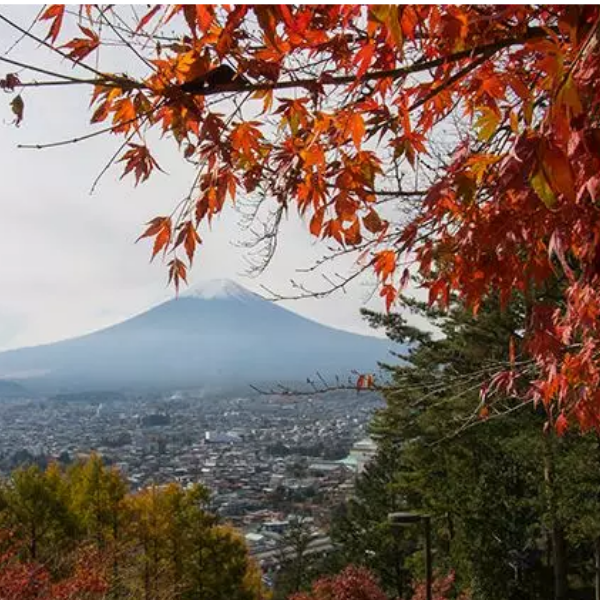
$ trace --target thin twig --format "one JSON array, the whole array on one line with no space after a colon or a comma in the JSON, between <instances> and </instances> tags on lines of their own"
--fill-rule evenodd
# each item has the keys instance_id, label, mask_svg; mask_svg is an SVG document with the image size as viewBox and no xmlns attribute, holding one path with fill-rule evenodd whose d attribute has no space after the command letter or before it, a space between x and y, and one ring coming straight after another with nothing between
<instances>
[{"instance_id":1,"label":"thin twig","mask_svg":"<svg viewBox=\"0 0 600 600\"><path fill-rule=\"evenodd\" d=\"M145 66L149 68L152 72L156 72L155 66L148 60L131 44L126 40L120 32L114 25L106 16L104 10L100 10L97 6L100 17L105 20L104 21L119 38L135 55L139 60L143 62ZM113 15L117 18L119 18L116 12L112 6L110 6L111 11Z\"/></svg>"},{"instance_id":2,"label":"thin twig","mask_svg":"<svg viewBox=\"0 0 600 600\"><path fill-rule=\"evenodd\" d=\"M95 179L90 189L89 195L92 195L96 188L102 178L110 168L121 152L127 145L136 133L137 132L135 129L129 134L128 134L123 142L117 149ZM140 127L149 118L150 114L147 114L140 123ZM158 110L158 108L163 104L159 103L154 110Z\"/></svg>"},{"instance_id":3,"label":"thin twig","mask_svg":"<svg viewBox=\"0 0 600 600\"><path fill-rule=\"evenodd\" d=\"M493 52L486 53L459 71L443 83L436 87L430 90L428 94L415 102L408 108L410 113L432 99L440 93L448 88L460 80L473 70L480 66L490 58L493 54Z\"/></svg>"},{"instance_id":4,"label":"thin twig","mask_svg":"<svg viewBox=\"0 0 600 600\"><path fill-rule=\"evenodd\" d=\"M80 67L96 75L101 78L110 78L105 74L82 62L83 61L78 61L71 57L69 55L50 43L35 35L29 30L24 29L19 25L0 13L0 20L4 22L8 25L27 37L46 47L71 62L76 66Z\"/></svg>"},{"instance_id":5,"label":"thin twig","mask_svg":"<svg viewBox=\"0 0 600 600\"><path fill-rule=\"evenodd\" d=\"M19 88L36 87L49 87L71 85L83 85L81 84L89 85L95 83L91 80L83 80L79 81L67 80L52 80L48 81L39 81L19 82L18 86Z\"/></svg>"},{"instance_id":6,"label":"thin twig","mask_svg":"<svg viewBox=\"0 0 600 600\"><path fill-rule=\"evenodd\" d=\"M43 144L19 144L16 148L23 149L44 149L62 146L80 142L108 133L112 132L116 129L136 122L150 115L158 109L159 105L124 122L116 124L82 136Z\"/></svg>"},{"instance_id":7,"label":"thin twig","mask_svg":"<svg viewBox=\"0 0 600 600\"><path fill-rule=\"evenodd\" d=\"M6 56L12 52L23 40L27 38L27 36L31 31L42 14L44 10L43 6L38 12L35 18L34 18L26 32L20 35L16 40L3 54L3 56Z\"/></svg>"},{"instance_id":8,"label":"thin twig","mask_svg":"<svg viewBox=\"0 0 600 600\"><path fill-rule=\"evenodd\" d=\"M95 79L85 79L71 76L38 67L32 65L4 57L0 57L0 62L2 62L28 70L42 74L58 78L71 83L88 84L94 85L100 82Z\"/></svg>"}]
</instances>

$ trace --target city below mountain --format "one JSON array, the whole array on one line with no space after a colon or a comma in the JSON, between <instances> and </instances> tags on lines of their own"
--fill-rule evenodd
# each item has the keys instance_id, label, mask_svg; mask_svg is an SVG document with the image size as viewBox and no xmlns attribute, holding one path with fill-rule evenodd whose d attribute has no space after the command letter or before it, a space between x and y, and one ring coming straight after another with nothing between
<instances>
[{"instance_id":1,"label":"city below mountain","mask_svg":"<svg viewBox=\"0 0 600 600\"><path fill-rule=\"evenodd\" d=\"M277 382L305 381L319 373L324 376L346 378L354 371L375 370L378 361L387 359L390 341L333 329L302 317L247 290L238 284L227 280L217 280L203 285L114 326L74 339L0 353L0 379L15 381L32 391L53 393L66 391L160 389L194 387L225 388Z\"/></svg>"}]
</instances>

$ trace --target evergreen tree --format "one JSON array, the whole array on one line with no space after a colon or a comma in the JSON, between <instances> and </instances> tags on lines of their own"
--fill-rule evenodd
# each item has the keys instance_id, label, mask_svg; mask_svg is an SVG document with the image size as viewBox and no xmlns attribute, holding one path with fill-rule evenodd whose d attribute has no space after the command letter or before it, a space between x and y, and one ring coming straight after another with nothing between
<instances>
[{"instance_id":1,"label":"evergreen tree","mask_svg":"<svg viewBox=\"0 0 600 600\"><path fill-rule=\"evenodd\" d=\"M62 557L71 547L71 542L79 538L79 533L74 515L70 512L68 506L67 489L56 464L43 471L37 465L15 470L7 481L2 482L0 490L0 505L2 509L0 517L3 526L14 532L24 543L28 560L39 561L53 565L59 565Z\"/></svg>"},{"instance_id":2,"label":"evergreen tree","mask_svg":"<svg viewBox=\"0 0 600 600\"><path fill-rule=\"evenodd\" d=\"M406 559L415 549L415 541L410 531L393 530L389 522L387 514L405 509L404 491L401 487L398 479L401 469L401 455L397 444L382 443L376 459L366 466L365 470L357 480L355 495L335 511L332 521L332 538L340 550L342 564L364 565L376 574L384 588L399 598L405 597L408 590L408 574L404 563Z\"/></svg>"},{"instance_id":3,"label":"evergreen tree","mask_svg":"<svg viewBox=\"0 0 600 600\"><path fill-rule=\"evenodd\" d=\"M232 528L218 524L216 516L207 511L208 491L199 485L185 489L174 483L162 487L154 486L135 493L128 493L126 483L116 470L106 467L98 456L92 456L89 460L77 463L64 472L54 463L44 471L36 467L21 468L0 484L0 568L10 569L11 574L36 572L43 564L45 585L36 598L94 598L98 595L116 600L256 600L263 597L261 574L249 556L244 538ZM20 586L24 594L35 591L39 586L33 580ZM1 589L9 589L9 578L0 578Z\"/></svg>"},{"instance_id":4,"label":"evergreen tree","mask_svg":"<svg viewBox=\"0 0 600 600\"><path fill-rule=\"evenodd\" d=\"M544 414L519 400L489 393L487 401L483 403L480 392L483 385L499 373L512 369L527 379L532 366L520 359L521 332L525 311L523 303L516 300L502 311L497 300L492 300L481 307L477 319L457 302L448 314L442 315L414 301L407 303L412 310L430 319L440 330L437 335L410 327L397 315L366 314L372 325L385 327L390 338L408 343L409 349L399 365L384 367L390 375L390 387L385 393L386 407L377 413L371 430L383 448L392 444L399 448L395 466L381 451L372 470L389 468L399 506L405 510L426 512L432 515L434 530L435 564L441 570L455 570L458 587L471 590L474 599L501 600L524 598L548 598L551 594L546 582L550 579L544 560L547 507L544 494L543 439ZM379 514L379 523L383 524L390 510L384 505L378 507L374 496L364 484L369 478L369 472L357 489L358 502ZM412 567L415 576L422 577L423 558L420 554L405 563ZM364 525L374 518L356 511L352 518ZM381 549L374 558L384 563L390 560ZM509 355L512 346L515 356L513 361Z\"/></svg>"},{"instance_id":5,"label":"evergreen tree","mask_svg":"<svg viewBox=\"0 0 600 600\"><path fill-rule=\"evenodd\" d=\"M71 507L89 536L96 540L99 546L103 547L111 541L116 542L120 537L122 504L127 490L126 484L116 469L105 467L101 458L95 453L85 461L80 461L71 466L67 473L67 480L70 491Z\"/></svg>"}]
</instances>

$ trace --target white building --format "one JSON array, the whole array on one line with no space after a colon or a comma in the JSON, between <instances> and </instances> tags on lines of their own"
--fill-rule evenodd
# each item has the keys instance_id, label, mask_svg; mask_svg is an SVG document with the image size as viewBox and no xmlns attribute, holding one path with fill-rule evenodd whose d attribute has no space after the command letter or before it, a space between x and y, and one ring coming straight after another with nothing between
<instances>
[{"instance_id":1,"label":"white building","mask_svg":"<svg viewBox=\"0 0 600 600\"><path fill-rule=\"evenodd\" d=\"M377 451L377 445L375 441L368 437L357 442L351 447L348 459L351 459L356 465L356 470L357 474L361 474L364 470L365 466L373 459Z\"/></svg>"}]
</instances>

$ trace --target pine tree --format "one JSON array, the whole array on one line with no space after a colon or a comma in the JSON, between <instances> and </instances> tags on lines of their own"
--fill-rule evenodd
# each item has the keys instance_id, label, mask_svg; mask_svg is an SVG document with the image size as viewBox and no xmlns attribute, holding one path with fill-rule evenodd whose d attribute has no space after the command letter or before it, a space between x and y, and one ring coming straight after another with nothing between
<instances>
[{"instance_id":1,"label":"pine tree","mask_svg":"<svg viewBox=\"0 0 600 600\"><path fill-rule=\"evenodd\" d=\"M542 450L542 428L544 417L541 412L510 398L493 397L482 405L481 387L499 372L510 369L509 348L514 347L516 365L520 365L520 333L525 312L523 303L516 300L505 310L501 310L498 301L493 300L481 307L477 319L457 302L446 316L413 301L408 303L412 310L430 319L438 329L437 335L410 327L397 315L365 314L373 325L386 327L389 336L410 345L400 365L388 366L391 384L385 395L386 407L376 415L372 429L381 444L392 443L400 446L399 470L395 474L400 495L407 509L431 513L434 526L435 564L440 569L456 569L458 587L470 588L475 599L502 600L524 597L549 597L543 582L548 579L542 560L543 527L540 492L543 488ZM415 557L412 564L418 576L423 557Z\"/></svg>"},{"instance_id":2,"label":"pine tree","mask_svg":"<svg viewBox=\"0 0 600 600\"><path fill-rule=\"evenodd\" d=\"M52 465L44 472L38 466L32 466L16 470L0 489L2 510L0 516L3 525L16 534L25 544L27 557L32 561L41 561L52 565L60 563L60 557L72 547L71 542L79 537L76 521L68 508L67 491L57 465Z\"/></svg>"},{"instance_id":3,"label":"pine tree","mask_svg":"<svg viewBox=\"0 0 600 600\"><path fill-rule=\"evenodd\" d=\"M368 464L356 483L356 488L354 496L337 509L332 520L332 538L340 550L342 563L347 564L364 565L376 574L384 588L399 598L404 597L408 590L408 574L404 563L406 559L415 549L415 542L413 532L396 530L389 525L388 513L407 509L407 504L398 479L401 468L401 455L397 444L382 444L375 460Z\"/></svg>"},{"instance_id":4,"label":"pine tree","mask_svg":"<svg viewBox=\"0 0 600 600\"><path fill-rule=\"evenodd\" d=\"M471 591L475 599L566 598L595 584L600 598L600 444L597 434L572 430L559 438L551 428L543 432L547 416L542 408L522 402L520 391L536 376L535 365L522 357L524 321L530 316L526 300L516 294L505 308L494 298L482 305L476 317L455 300L448 314L439 313L416 301L406 301L407 306L432 324L432 332L411 327L397 314L382 315L366 312L366 317L376 327L385 327L389 337L409 345L399 364L384 367L391 383L385 393L386 406L375 417L371 430L382 447L393 443L400 447L395 465L380 451L372 470L386 470L406 508L430 513L433 517L436 566L442 570L455 570L457 586ZM520 374L514 381L514 398L485 386L502 371ZM371 491L368 473L357 489L357 502L376 512L378 492ZM422 577L422 556L407 562L417 578ZM535 290L539 300L557 295L554 287ZM364 526L370 517L355 511L351 520ZM386 553L381 549L375 559L385 565ZM376 513L383 523L385 506Z\"/></svg>"},{"instance_id":5,"label":"pine tree","mask_svg":"<svg viewBox=\"0 0 600 600\"><path fill-rule=\"evenodd\" d=\"M0 484L0 569L9 569L7 577L0 577L0 598L4 590L11 590L10 577L43 572L43 581L32 580L19 583L24 599L30 593L39 600L76 599L108 597L113 600L258 600L264 597L260 571L251 559L243 537L232 528L218 524L218 518L206 510L208 491L200 485L185 489L175 483L160 487L154 486L135 493L128 493L126 483L116 470L104 466L100 457L92 456L89 460L72 465L65 474L55 463L42 472L37 466L18 470ZM11 542L5 548L4 538Z\"/></svg>"}]
</instances>

